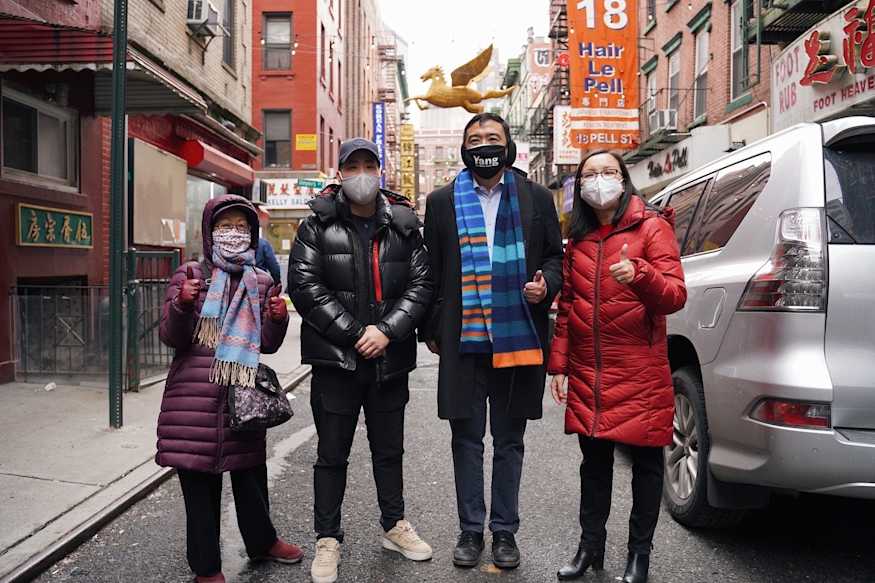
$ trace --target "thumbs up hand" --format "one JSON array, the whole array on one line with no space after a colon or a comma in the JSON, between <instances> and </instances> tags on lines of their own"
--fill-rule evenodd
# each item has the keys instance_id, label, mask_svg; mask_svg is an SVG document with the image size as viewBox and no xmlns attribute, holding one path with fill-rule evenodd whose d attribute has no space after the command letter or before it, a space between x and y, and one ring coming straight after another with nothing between
<instances>
[{"instance_id":1,"label":"thumbs up hand","mask_svg":"<svg viewBox=\"0 0 875 583\"><path fill-rule=\"evenodd\" d=\"M268 313L271 319L276 322L282 322L288 317L288 309L285 300L280 295L282 287L279 283L271 288L268 294Z\"/></svg>"},{"instance_id":2,"label":"thumbs up hand","mask_svg":"<svg viewBox=\"0 0 875 583\"><path fill-rule=\"evenodd\" d=\"M537 304L541 302L546 298L547 292L547 284L543 277L543 272L539 269L534 275L532 282L526 283L524 287L524 296L527 302L531 304Z\"/></svg>"},{"instance_id":3,"label":"thumbs up hand","mask_svg":"<svg viewBox=\"0 0 875 583\"><path fill-rule=\"evenodd\" d=\"M202 287L202 280L195 278L194 272L191 266L189 265L186 270L186 278L181 287L177 299L178 303L185 306L189 306L193 304L198 297Z\"/></svg>"},{"instance_id":4,"label":"thumbs up hand","mask_svg":"<svg viewBox=\"0 0 875 583\"><path fill-rule=\"evenodd\" d=\"M626 285L632 282L636 274L635 264L630 261L628 257L628 244L624 244L620 253L620 261L610 266L610 272L612 276L618 283Z\"/></svg>"}]
</instances>

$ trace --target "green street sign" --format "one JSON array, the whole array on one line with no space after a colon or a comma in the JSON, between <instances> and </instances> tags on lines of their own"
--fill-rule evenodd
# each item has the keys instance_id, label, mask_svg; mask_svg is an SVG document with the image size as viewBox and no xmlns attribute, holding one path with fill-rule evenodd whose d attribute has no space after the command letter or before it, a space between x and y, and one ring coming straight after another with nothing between
<instances>
[{"instance_id":1,"label":"green street sign","mask_svg":"<svg viewBox=\"0 0 875 583\"><path fill-rule=\"evenodd\" d=\"M308 188L321 189L324 187L324 182L320 180L308 179L298 179L297 183L300 187L305 188L310 187Z\"/></svg>"},{"instance_id":2,"label":"green street sign","mask_svg":"<svg viewBox=\"0 0 875 583\"><path fill-rule=\"evenodd\" d=\"M17 245L28 247L71 248L88 249L93 248L93 214L24 204L18 203L17 208Z\"/></svg>"}]
</instances>

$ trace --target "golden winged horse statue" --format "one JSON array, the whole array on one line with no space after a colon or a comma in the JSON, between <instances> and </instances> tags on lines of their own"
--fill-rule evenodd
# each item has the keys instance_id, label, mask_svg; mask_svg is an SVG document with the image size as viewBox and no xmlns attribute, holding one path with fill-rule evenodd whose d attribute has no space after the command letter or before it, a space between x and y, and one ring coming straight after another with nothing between
<instances>
[{"instance_id":1,"label":"golden winged horse statue","mask_svg":"<svg viewBox=\"0 0 875 583\"><path fill-rule=\"evenodd\" d=\"M452 85L447 85L443 70L439 65L426 71L421 77L421 81L432 81L426 95L413 97L406 100L415 102L421 111L429 108L421 102L444 108L462 107L471 113L476 114L484 112L484 107L481 102L487 99L500 98L510 94L515 90L516 86L507 89L491 90L481 93L469 85L473 82L478 80L487 72L493 52L492 44L472 60L454 70L451 74Z\"/></svg>"}]
</instances>

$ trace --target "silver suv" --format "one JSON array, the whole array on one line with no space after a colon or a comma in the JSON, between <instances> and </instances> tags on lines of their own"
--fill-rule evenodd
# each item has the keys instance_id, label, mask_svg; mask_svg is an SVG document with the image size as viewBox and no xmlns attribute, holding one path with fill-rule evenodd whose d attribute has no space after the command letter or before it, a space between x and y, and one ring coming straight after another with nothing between
<instances>
[{"instance_id":1,"label":"silver suv","mask_svg":"<svg viewBox=\"0 0 875 583\"><path fill-rule=\"evenodd\" d=\"M801 124L738 150L672 183L652 199L653 205L673 207L689 295L685 310L669 318L669 349L675 387L674 444L666 449L665 501L674 519L688 526L724 526L739 521L743 509L765 506L774 491L808 492L875 499L875 117L852 117L820 124Z\"/></svg>"}]
</instances>

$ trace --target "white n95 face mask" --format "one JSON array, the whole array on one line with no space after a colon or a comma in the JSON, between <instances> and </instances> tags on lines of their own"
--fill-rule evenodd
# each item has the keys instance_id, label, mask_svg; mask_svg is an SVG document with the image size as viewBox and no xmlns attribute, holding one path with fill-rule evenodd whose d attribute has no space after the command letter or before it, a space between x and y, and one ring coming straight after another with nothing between
<instances>
[{"instance_id":1,"label":"white n95 face mask","mask_svg":"<svg viewBox=\"0 0 875 583\"><path fill-rule=\"evenodd\" d=\"M611 207L622 195L624 191L623 183L619 180L606 178L602 176L597 176L595 180L584 182L581 186L581 198L591 206L596 209L603 209Z\"/></svg>"},{"instance_id":2,"label":"white n95 face mask","mask_svg":"<svg viewBox=\"0 0 875 583\"><path fill-rule=\"evenodd\" d=\"M354 176L342 179L342 190L344 195L352 202L359 205L366 205L371 203L376 199L379 192L380 178L378 175L374 175L363 173Z\"/></svg>"}]
</instances>

